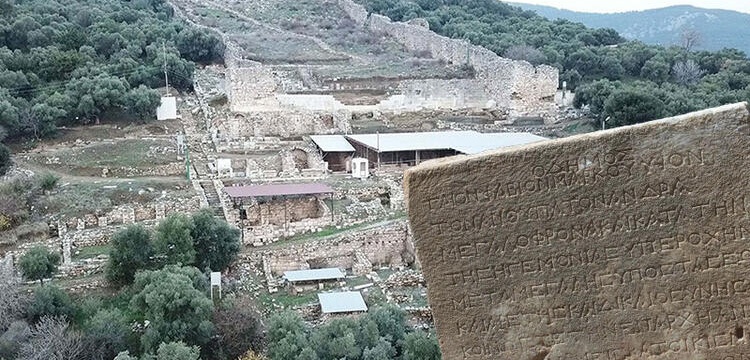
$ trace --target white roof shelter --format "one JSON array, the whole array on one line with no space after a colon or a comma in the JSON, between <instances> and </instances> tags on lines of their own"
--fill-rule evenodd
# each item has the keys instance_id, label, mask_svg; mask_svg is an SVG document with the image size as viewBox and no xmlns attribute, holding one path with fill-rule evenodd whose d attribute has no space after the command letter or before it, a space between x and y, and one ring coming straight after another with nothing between
<instances>
[{"instance_id":1,"label":"white roof shelter","mask_svg":"<svg viewBox=\"0 0 750 360\"><path fill-rule=\"evenodd\" d=\"M349 143L343 135L313 135L309 138L324 152L354 152L355 150L353 146Z\"/></svg>"},{"instance_id":2,"label":"white roof shelter","mask_svg":"<svg viewBox=\"0 0 750 360\"><path fill-rule=\"evenodd\" d=\"M327 268L323 269L285 271L283 278L290 282L317 281L333 280L345 278L347 276L338 268Z\"/></svg>"},{"instance_id":3,"label":"white roof shelter","mask_svg":"<svg viewBox=\"0 0 750 360\"><path fill-rule=\"evenodd\" d=\"M359 291L347 292L323 293L318 294L321 307L323 313L341 313L362 312L366 312L368 309L360 292Z\"/></svg>"},{"instance_id":4,"label":"white roof shelter","mask_svg":"<svg viewBox=\"0 0 750 360\"><path fill-rule=\"evenodd\" d=\"M453 150L466 154L474 154L484 151L509 146L520 145L545 140L546 138L528 133L496 133L486 134L473 131L444 131L439 132L391 133L346 135L347 138L379 152L389 152L435 150Z\"/></svg>"}]
</instances>

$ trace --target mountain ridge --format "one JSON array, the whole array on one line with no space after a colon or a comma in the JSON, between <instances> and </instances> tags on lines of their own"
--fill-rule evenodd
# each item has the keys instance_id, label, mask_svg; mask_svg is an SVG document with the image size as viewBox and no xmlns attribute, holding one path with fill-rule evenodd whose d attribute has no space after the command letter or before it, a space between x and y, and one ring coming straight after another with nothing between
<instances>
[{"instance_id":1,"label":"mountain ridge","mask_svg":"<svg viewBox=\"0 0 750 360\"><path fill-rule=\"evenodd\" d=\"M550 19L555 19L559 18L582 23L586 26L596 28L612 28L628 39L639 40L645 43L665 46L676 45L680 44L680 35L685 28L697 31L700 35L701 40L694 49L701 50L717 51L725 48L736 48L750 55L750 44L746 41L750 36L750 27L742 24L750 24L750 14L730 10L701 8L690 5L677 5L655 9L614 13L602 13L580 12L562 9L554 7L513 2L508 3L533 12Z\"/></svg>"}]
</instances>

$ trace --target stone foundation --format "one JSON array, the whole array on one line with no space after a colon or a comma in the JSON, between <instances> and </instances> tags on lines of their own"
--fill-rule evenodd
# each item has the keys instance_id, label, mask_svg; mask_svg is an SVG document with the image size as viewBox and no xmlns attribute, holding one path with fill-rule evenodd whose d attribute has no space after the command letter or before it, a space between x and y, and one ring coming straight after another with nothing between
<instances>
[{"instance_id":1,"label":"stone foundation","mask_svg":"<svg viewBox=\"0 0 750 360\"><path fill-rule=\"evenodd\" d=\"M288 245L284 247L265 250L256 250L244 256L244 260L256 264L261 264L266 259L268 269L272 272L273 276L280 276L285 271L313 268L336 267L344 269L352 269L356 266L357 273L369 273L373 266L387 265L392 266L399 266L414 263L415 257L412 248L409 244L412 240L407 228L406 221L397 221L386 226L365 230L328 239ZM369 263L370 269L366 269L361 265Z\"/></svg>"}]
</instances>

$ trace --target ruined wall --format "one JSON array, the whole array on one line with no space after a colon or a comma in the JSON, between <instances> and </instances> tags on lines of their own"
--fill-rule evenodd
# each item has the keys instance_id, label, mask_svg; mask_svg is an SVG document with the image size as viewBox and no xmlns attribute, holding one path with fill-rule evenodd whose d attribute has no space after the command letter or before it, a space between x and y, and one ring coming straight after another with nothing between
<instances>
[{"instance_id":1,"label":"ruined wall","mask_svg":"<svg viewBox=\"0 0 750 360\"><path fill-rule=\"evenodd\" d=\"M351 269L357 261L356 252L360 251L373 266L386 265L396 266L409 264L414 261L414 254L408 250L410 247L411 237L407 230L406 221L398 221L386 226L357 232L340 236L335 238L290 245L283 248L277 248L270 250L254 251L244 257L246 261L259 264L265 259L269 263L271 272L277 276L283 274L284 271L304 269L312 267L338 267L346 269Z\"/></svg>"},{"instance_id":2,"label":"ruined wall","mask_svg":"<svg viewBox=\"0 0 750 360\"><path fill-rule=\"evenodd\" d=\"M280 225L289 222L294 222L310 218L318 218L322 216L324 212L316 196L304 196L306 197L282 199L275 201L270 201L266 203L254 204L244 207L247 215L246 225L252 226L266 224Z\"/></svg>"},{"instance_id":3,"label":"ruined wall","mask_svg":"<svg viewBox=\"0 0 750 360\"><path fill-rule=\"evenodd\" d=\"M272 110L247 112L244 117L240 118L225 119L220 121L216 121L216 126L223 137L234 138L262 137L269 136L292 137L310 134L318 134L351 132L351 126L349 122L352 113L344 109L333 111L323 111L319 112L287 109L283 109L277 106Z\"/></svg>"},{"instance_id":4,"label":"ruined wall","mask_svg":"<svg viewBox=\"0 0 750 360\"><path fill-rule=\"evenodd\" d=\"M379 111L414 111L424 109L439 109L484 108L492 98L484 89L481 83L473 79L456 79L450 80L427 79L423 80L410 80L402 81L398 86L400 94L391 96L378 104Z\"/></svg>"},{"instance_id":5,"label":"ruined wall","mask_svg":"<svg viewBox=\"0 0 750 360\"><path fill-rule=\"evenodd\" d=\"M226 90L230 106L230 110L234 112L240 112L249 110L253 106L258 106L262 105L265 99L272 98L279 86L270 68L258 64L257 66L243 67L228 67L227 72L228 82L228 86Z\"/></svg>"},{"instance_id":6,"label":"ruined wall","mask_svg":"<svg viewBox=\"0 0 750 360\"><path fill-rule=\"evenodd\" d=\"M501 58L488 49L470 44L466 41L453 39L439 35L420 25L392 21L387 17L372 13L369 17L361 16L366 9L350 0L339 0L339 6L356 22L372 31L389 35L413 52L428 52L435 58L453 64L469 64L475 69L477 78L498 106L511 108L514 115L539 115L553 110L555 93L558 87L559 75L557 69L546 65L536 67L524 61L517 61Z\"/></svg>"}]
</instances>

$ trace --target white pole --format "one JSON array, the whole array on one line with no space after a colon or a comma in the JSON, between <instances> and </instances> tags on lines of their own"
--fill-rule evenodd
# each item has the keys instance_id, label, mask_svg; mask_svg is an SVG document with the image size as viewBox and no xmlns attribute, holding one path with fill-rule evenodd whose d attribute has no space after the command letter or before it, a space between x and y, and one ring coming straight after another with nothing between
<instances>
[{"instance_id":1,"label":"white pole","mask_svg":"<svg viewBox=\"0 0 750 360\"><path fill-rule=\"evenodd\" d=\"M379 138L379 132L380 131L376 132L377 142L377 166L379 170L380 168L380 148L379 143L380 145Z\"/></svg>"},{"instance_id":2,"label":"white pole","mask_svg":"<svg viewBox=\"0 0 750 360\"><path fill-rule=\"evenodd\" d=\"M168 96L169 93L168 72L167 68L166 49L165 42L163 42L163 48L164 66L165 82L166 88L166 92Z\"/></svg>"}]
</instances>

